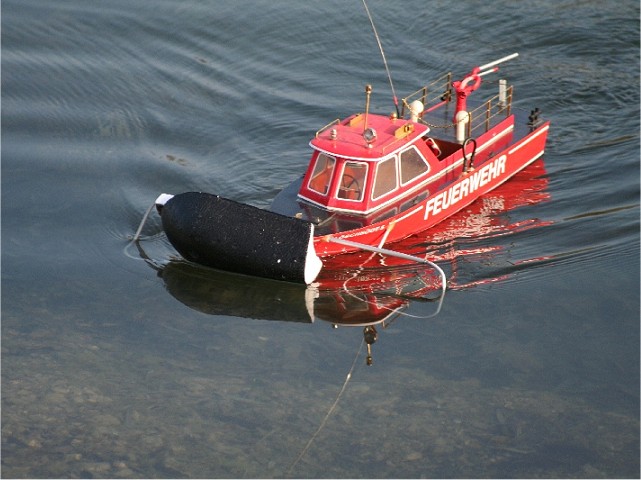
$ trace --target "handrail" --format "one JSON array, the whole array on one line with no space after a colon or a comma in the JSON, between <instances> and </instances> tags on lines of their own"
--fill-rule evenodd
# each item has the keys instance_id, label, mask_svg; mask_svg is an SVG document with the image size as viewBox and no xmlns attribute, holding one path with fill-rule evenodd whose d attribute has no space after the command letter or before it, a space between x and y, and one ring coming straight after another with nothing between
<instances>
[{"instance_id":1,"label":"handrail","mask_svg":"<svg viewBox=\"0 0 641 480\"><path fill-rule=\"evenodd\" d=\"M452 73L448 72L427 85L414 92L402 99L402 103L401 118L405 118L406 108L409 112L409 106L411 102L418 99L424 104L424 113L445 103L449 103L453 97L452 85Z\"/></svg>"},{"instance_id":2,"label":"handrail","mask_svg":"<svg viewBox=\"0 0 641 480\"><path fill-rule=\"evenodd\" d=\"M513 86L511 85L507 88L505 104L501 100L500 95L497 94L489 99L481 105L468 113L469 122L467 128L468 132L467 133L468 137L471 137L473 132L479 128L485 126L485 131L489 131L491 124L491 120L505 112L505 116L508 117L511 112L513 92Z\"/></svg>"},{"instance_id":3,"label":"handrail","mask_svg":"<svg viewBox=\"0 0 641 480\"><path fill-rule=\"evenodd\" d=\"M415 100L419 100L424 104L424 109L420 116L420 122L424 114L452 101L454 94L452 86L452 73L448 72L429 84L406 96L402 100L401 119L410 111L410 103ZM468 112L467 136L471 137L474 131L484 126L486 131L491 128L491 120L505 112L507 118L511 113L513 94L513 86L509 85L506 90L505 99L501 99L501 94L495 95L476 108ZM337 118L321 128L315 134L316 138L332 126L341 124L341 120ZM450 128L456 126L456 122L446 125L427 125L433 128Z\"/></svg>"},{"instance_id":4,"label":"handrail","mask_svg":"<svg viewBox=\"0 0 641 480\"><path fill-rule=\"evenodd\" d=\"M340 124L340 119L338 118L334 120L326 125L322 127L316 132L315 137L316 138L318 138L319 135L332 126Z\"/></svg>"},{"instance_id":5,"label":"handrail","mask_svg":"<svg viewBox=\"0 0 641 480\"><path fill-rule=\"evenodd\" d=\"M414 92L402 99L402 108L401 119L410 109L409 107L411 102L418 99L423 103L424 109L420 115L422 121L423 114L430 112L443 105L448 103L454 98L454 94L451 83L452 79L452 75L449 71L430 84ZM500 94L492 97L476 108L468 112L467 136L471 136L472 132L484 126L486 131L490 129L492 119L505 112L507 118L511 113L513 93L513 86L510 85L506 90L505 100L502 100ZM446 125L435 125L427 124L433 128L450 128L456 126L456 122Z\"/></svg>"}]
</instances>

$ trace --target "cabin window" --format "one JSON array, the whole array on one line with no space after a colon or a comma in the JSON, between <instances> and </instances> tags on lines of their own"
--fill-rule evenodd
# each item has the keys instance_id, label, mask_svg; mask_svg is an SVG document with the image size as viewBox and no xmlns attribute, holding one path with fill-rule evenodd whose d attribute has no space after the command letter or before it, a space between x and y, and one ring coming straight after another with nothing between
<instances>
[{"instance_id":1,"label":"cabin window","mask_svg":"<svg viewBox=\"0 0 641 480\"><path fill-rule=\"evenodd\" d=\"M423 157L415 147L411 147L411 148L401 153L400 157L401 183L404 185L416 178L429 171L429 166Z\"/></svg>"},{"instance_id":2,"label":"cabin window","mask_svg":"<svg viewBox=\"0 0 641 480\"><path fill-rule=\"evenodd\" d=\"M397 180L396 157L394 156L380 162L377 167L372 196L374 200L386 194L391 192L397 188Z\"/></svg>"},{"instance_id":3,"label":"cabin window","mask_svg":"<svg viewBox=\"0 0 641 480\"><path fill-rule=\"evenodd\" d=\"M338 188L337 198L342 199L356 201L361 201L363 198L367 172L367 164L347 161L344 165L343 172L341 176Z\"/></svg>"},{"instance_id":4,"label":"cabin window","mask_svg":"<svg viewBox=\"0 0 641 480\"><path fill-rule=\"evenodd\" d=\"M334 158L319 152L312 175L308 185L310 189L323 195L327 195L329 190L330 182L333 176L334 168L336 162Z\"/></svg>"}]
</instances>

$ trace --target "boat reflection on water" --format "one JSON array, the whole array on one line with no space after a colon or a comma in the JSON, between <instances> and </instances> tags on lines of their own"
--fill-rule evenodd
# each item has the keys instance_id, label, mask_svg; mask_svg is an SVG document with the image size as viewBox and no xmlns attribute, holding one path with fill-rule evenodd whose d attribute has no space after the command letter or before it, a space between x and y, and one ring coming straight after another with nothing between
<instances>
[{"instance_id":1,"label":"boat reflection on water","mask_svg":"<svg viewBox=\"0 0 641 480\"><path fill-rule=\"evenodd\" d=\"M140 253L158 273L170 294L188 307L206 314L291 322L311 323L318 319L329 323L335 328L344 326L360 328L368 348L367 364L372 365L372 346L378 339L379 330L386 328L401 316L425 319L436 316L441 311L444 299L441 288L439 273L428 265L414 263L397 258L367 252L343 255L328 259L316 283L309 286L235 274L216 270L179 260L160 266L151 261L139 247ZM479 255L496 256L505 248L492 241L510 232L543 226L551 223L535 219L511 222L509 211L522 206L535 204L549 199L543 161L539 160L518 174L514 178L435 228L392 245L395 250L432 260L450 269L448 289L461 289L500 280L509 274L463 282L459 280L459 262L474 259ZM410 303L432 303L428 314L413 315L403 312Z\"/></svg>"},{"instance_id":2,"label":"boat reflection on water","mask_svg":"<svg viewBox=\"0 0 641 480\"><path fill-rule=\"evenodd\" d=\"M363 337L368 349L367 363L372 364L371 345L376 342L378 335L377 327L387 327L411 301L437 302L436 312L430 316L437 314L441 307L443 298L440 287L440 277L431 267L422 265L399 265L389 268L363 268L358 271L344 271L335 278L342 286L336 288L331 284L315 284L310 286L239 275L210 269L182 261L172 261L162 267L156 267L169 293L186 306L206 314L231 316L255 319L307 323L322 320L328 322L335 328L342 326L359 327L363 329ZM427 297L435 292L437 296Z\"/></svg>"},{"instance_id":3,"label":"boat reflection on water","mask_svg":"<svg viewBox=\"0 0 641 480\"><path fill-rule=\"evenodd\" d=\"M169 293L183 304L197 311L211 315L222 315L254 319L309 323L313 322L313 313L310 309L309 299L310 293L304 285L246 276L212 269L180 260L171 262L158 270L158 275L162 278Z\"/></svg>"},{"instance_id":4,"label":"boat reflection on water","mask_svg":"<svg viewBox=\"0 0 641 480\"><path fill-rule=\"evenodd\" d=\"M328 270L320 276L317 288L318 293L314 301L314 312L317 318L329 322L336 328L340 326L362 327L364 339L367 349L366 364L372 366L372 346L378 339L378 328L388 328L399 316L408 314L401 312L412 302L429 302L435 304L433 312L428 314L421 314L418 318L424 319L434 317L440 312L446 292L442 289L440 273L429 265L412 263L385 265L385 257L379 254L370 254L369 263L383 263L377 266L366 265L340 270Z\"/></svg>"}]
</instances>

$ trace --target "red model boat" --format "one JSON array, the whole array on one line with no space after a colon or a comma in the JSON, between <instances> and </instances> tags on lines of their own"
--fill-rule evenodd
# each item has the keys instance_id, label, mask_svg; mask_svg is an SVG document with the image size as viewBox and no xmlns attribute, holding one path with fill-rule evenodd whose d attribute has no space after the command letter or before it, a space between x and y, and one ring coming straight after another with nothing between
<instances>
[{"instance_id":1,"label":"red model boat","mask_svg":"<svg viewBox=\"0 0 641 480\"><path fill-rule=\"evenodd\" d=\"M290 281L313 282L323 266L321 259L361 249L374 251L434 226L500 185L544 154L549 122L538 119L539 111L518 112L513 107L513 88L501 79L498 91L482 102L467 103L469 95L481 86L483 76L498 71L497 65L518 55L513 54L474 69L460 81L453 81L451 72L405 98L392 114L381 115L369 112L371 86L366 86L365 110L342 120L337 119L319 130L311 141L312 154L306 173L277 196L270 210L263 210L207 193L189 192L173 196L162 193L155 202L169 241L188 260L225 270Z\"/></svg>"}]
</instances>

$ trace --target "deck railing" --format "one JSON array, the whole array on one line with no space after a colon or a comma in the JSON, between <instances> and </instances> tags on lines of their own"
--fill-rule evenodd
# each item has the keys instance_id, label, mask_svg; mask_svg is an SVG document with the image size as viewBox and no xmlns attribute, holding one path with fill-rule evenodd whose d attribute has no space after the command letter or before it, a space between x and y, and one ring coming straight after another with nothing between
<instances>
[{"instance_id":1,"label":"deck railing","mask_svg":"<svg viewBox=\"0 0 641 480\"><path fill-rule=\"evenodd\" d=\"M410 103L418 99L423 103L424 107L423 113L427 113L437 108L450 102L453 98L452 79L452 73L448 72L431 83L402 99L402 103L401 118L404 118L406 113L410 111Z\"/></svg>"},{"instance_id":2,"label":"deck railing","mask_svg":"<svg viewBox=\"0 0 641 480\"><path fill-rule=\"evenodd\" d=\"M456 127L456 122L449 123L444 125L434 125L424 121L423 116L449 103L456 97L452 84L452 73L448 72L429 84L410 94L402 100L401 119L410 113L410 103L416 100L420 100L424 106L423 112L419 114L419 119L433 128L451 128ZM513 86L507 86L502 79L499 93L472 110L468 111L467 138L483 127L487 131L493 126L500 115L508 117L511 113L513 94ZM341 119L336 119L321 128L316 133L316 139L323 132L340 123Z\"/></svg>"},{"instance_id":3,"label":"deck railing","mask_svg":"<svg viewBox=\"0 0 641 480\"><path fill-rule=\"evenodd\" d=\"M468 112L469 114L469 121L467 131L467 136L472 138L472 133L480 128L485 127L485 131L489 130L493 124L492 120L496 120L500 116L508 117L511 113L513 90L512 85L506 87L505 94L500 93L492 97L478 107Z\"/></svg>"},{"instance_id":4,"label":"deck railing","mask_svg":"<svg viewBox=\"0 0 641 480\"><path fill-rule=\"evenodd\" d=\"M502 83L501 89L498 94L487 100L481 105L468 112L467 136L471 137L473 133L484 127L487 132L501 115L507 117L511 114L513 87ZM419 115L420 120L425 115L455 100L455 93L452 86L452 75L450 71L433 82L402 99L401 119L410 112L410 103L419 99L424 105L424 111ZM454 128L457 124L453 122L443 125L437 125L427 124L433 128Z\"/></svg>"},{"instance_id":5,"label":"deck railing","mask_svg":"<svg viewBox=\"0 0 641 480\"><path fill-rule=\"evenodd\" d=\"M326 125L322 127L316 132L315 137L316 138L318 138L321 133L322 133L331 127L340 124L340 119L338 118L334 120Z\"/></svg>"}]
</instances>

